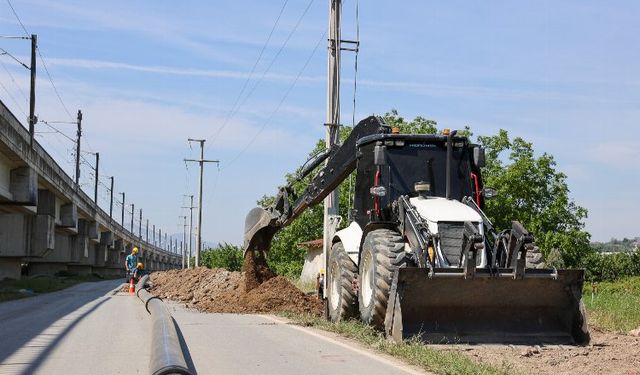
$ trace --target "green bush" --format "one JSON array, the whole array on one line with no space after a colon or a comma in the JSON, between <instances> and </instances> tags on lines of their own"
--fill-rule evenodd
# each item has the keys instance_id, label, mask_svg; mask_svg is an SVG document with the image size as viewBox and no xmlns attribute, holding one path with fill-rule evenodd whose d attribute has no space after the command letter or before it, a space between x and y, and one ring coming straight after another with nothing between
<instances>
[{"instance_id":1,"label":"green bush","mask_svg":"<svg viewBox=\"0 0 640 375\"><path fill-rule=\"evenodd\" d=\"M222 244L218 244L215 248L205 250L201 254L201 265L210 268L223 268L232 271L241 271L243 263L243 251L240 247L226 243Z\"/></svg>"},{"instance_id":2,"label":"green bush","mask_svg":"<svg viewBox=\"0 0 640 375\"><path fill-rule=\"evenodd\" d=\"M590 281L611 281L630 276L640 276L640 249L630 252L623 252L611 254L604 254L594 251L587 256L584 261L583 266L586 270L586 278Z\"/></svg>"}]
</instances>

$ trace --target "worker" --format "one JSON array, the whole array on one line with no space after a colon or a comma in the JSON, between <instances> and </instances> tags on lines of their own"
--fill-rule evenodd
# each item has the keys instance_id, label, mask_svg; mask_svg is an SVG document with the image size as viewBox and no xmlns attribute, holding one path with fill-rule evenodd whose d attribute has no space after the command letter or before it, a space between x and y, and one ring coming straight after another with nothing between
<instances>
[{"instance_id":1,"label":"worker","mask_svg":"<svg viewBox=\"0 0 640 375\"><path fill-rule=\"evenodd\" d=\"M130 282L131 278L134 278L137 267L138 259L137 260L137 255L139 251L138 247L134 246L132 249L131 253L126 257L125 262L125 267L127 275L127 282Z\"/></svg>"},{"instance_id":2,"label":"worker","mask_svg":"<svg viewBox=\"0 0 640 375\"><path fill-rule=\"evenodd\" d=\"M318 295L317 294L318 299L322 299L324 296L324 283L325 271L322 267L320 271L317 275L316 282L316 288Z\"/></svg>"},{"instance_id":3,"label":"worker","mask_svg":"<svg viewBox=\"0 0 640 375\"><path fill-rule=\"evenodd\" d=\"M134 277L136 282L143 276L149 273L144 269L144 265L142 262L138 262L136 266L136 270L134 272Z\"/></svg>"}]
</instances>

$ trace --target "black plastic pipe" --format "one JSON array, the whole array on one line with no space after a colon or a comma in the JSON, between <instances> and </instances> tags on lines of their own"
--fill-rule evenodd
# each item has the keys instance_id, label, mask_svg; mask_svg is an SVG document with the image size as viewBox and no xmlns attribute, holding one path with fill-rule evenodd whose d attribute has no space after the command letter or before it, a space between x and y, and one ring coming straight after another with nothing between
<instances>
[{"instance_id":1,"label":"black plastic pipe","mask_svg":"<svg viewBox=\"0 0 640 375\"><path fill-rule=\"evenodd\" d=\"M137 295L144 304L147 311L150 313L152 321L152 331L150 365L150 374L155 375L164 375L175 374L192 375L186 363L181 347L174 321L168 309L159 297L154 296L145 289L144 286L148 280L148 275L145 275L138 283L136 287L137 291Z\"/></svg>"}]
</instances>

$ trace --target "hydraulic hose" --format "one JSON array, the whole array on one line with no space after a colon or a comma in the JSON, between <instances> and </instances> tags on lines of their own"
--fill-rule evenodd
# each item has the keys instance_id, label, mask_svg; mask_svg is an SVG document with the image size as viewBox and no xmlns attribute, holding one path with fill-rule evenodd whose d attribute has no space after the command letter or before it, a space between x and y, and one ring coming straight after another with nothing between
<instances>
[{"instance_id":1,"label":"hydraulic hose","mask_svg":"<svg viewBox=\"0 0 640 375\"><path fill-rule=\"evenodd\" d=\"M152 344L150 360L150 374L155 375L164 375L175 374L192 375L186 363L181 347L174 321L168 309L159 297L154 296L145 289L144 286L148 280L148 275L145 275L138 283L136 287L137 291L137 295L144 304L147 311L150 313L152 321Z\"/></svg>"}]
</instances>

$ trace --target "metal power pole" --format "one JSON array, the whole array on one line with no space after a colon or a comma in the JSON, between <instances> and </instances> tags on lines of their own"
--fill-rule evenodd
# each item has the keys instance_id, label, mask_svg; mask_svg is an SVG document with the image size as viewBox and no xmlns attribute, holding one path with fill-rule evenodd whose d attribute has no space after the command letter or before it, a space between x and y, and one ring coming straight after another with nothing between
<instances>
[{"instance_id":1,"label":"metal power pole","mask_svg":"<svg viewBox=\"0 0 640 375\"><path fill-rule=\"evenodd\" d=\"M186 197L190 197L190 203L189 207L181 207L184 208L188 208L190 211L189 235L188 248L187 264L187 268L191 268L191 258L190 260L192 253L192 243L193 233L192 235L193 227L193 209L195 208L193 205L193 201L194 195L183 195Z\"/></svg>"},{"instance_id":2,"label":"metal power pole","mask_svg":"<svg viewBox=\"0 0 640 375\"><path fill-rule=\"evenodd\" d=\"M142 227L143 213L141 208L139 211L139 237L141 241L142 239Z\"/></svg>"},{"instance_id":3,"label":"metal power pole","mask_svg":"<svg viewBox=\"0 0 640 375\"><path fill-rule=\"evenodd\" d=\"M114 180L114 176L111 176L110 178L111 182L110 193L110 219L112 219L113 209L113 204Z\"/></svg>"},{"instance_id":4,"label":"metal power pole","mask_svg":"<svg viewBox=\"0 0 640 375\"><path fill-rule=\"evenodd\" d=\"M122 195L122 203L121 220L121 224L123 228L124 226L124 220L125 202L125 192L121 192L120 194Z\"/></svg>"},{"instance_id":5,"label":"metal power pole","mask_svg":"<svg viewBox=\"0 0 640 375\"><path fill-rule=\"evenodd\" d=\"M82 126L81 128L82 116L82 112L78 109L77 120L77 130L76 153L76 164L75 179L76 189L80 188L79 187L79 180L81 171L80 170L80 162L81 144Z\"/></svg>"},{"instance_id":6,"label":"metal power pole","mask_svg":"<svg viewBox=\"0 0 640 375\"><path fill-rule=\"evenodd\" d=\"M29 108L30 106L29 117L29 123L30 145L32 148L34 138L35 126L37 119L35 115L35 94L36 72L36 61L37 39L37 35L33 34L31 36L31 53L30 76L30 101Z\"/></svg>"},{"instance_id":7,"label":"metal power pole","mask_svg":"<svg viewBox=\"0 0 640 375\"><path fill-rule=\"evenodd\" d=\"M153 245L156 246L156 238L155 234L156 232L155 227L155 223L153 226Z\"/></svg>"},{"instance_id":8,"label":"metal power pole","mask_svg":"<svg viewBox=\"0 0 640 375\"><path fill-rule=\"evenodd\" d=\"M94 192L94 201L97 206L98 202L98 194L99 174L99 153L97 152L95 153L96 159L95 173Z\"/></svg>"},{"instance_id":9,"label":"metal power pole","mask_svg":"<svg viewBox=\"0 0 640 375\"><path fill-rule=\"evenodd\" d=\"M186 233L187 221L187 217L186 215L182 215L178 217L184 219L183 230L183 241L181 241L180 250L181 250L182 258L182 267L184 270L185 266L185 259L186 257L185 252L183 248L183 243L186 243Z\"/></svg>"},{"instance_id":10,"label":"metal power pole","mask_svg":"<svg viewBox=\"0 0 640 375\"><path fill-rule=\"evenodd\" d=\"M326 148L328 149L339 142L340 112L340 65L341 43L341 33L340 31L342 0L330 0L329 40L328 41L328 78L325 129L326 127ZM324 265L325 270L328 264L328 256L330 248L331 224L332 217L337 217L339 214L339 188L337 188L325 198L324 203L323 233Z\"/></svg>"},{"instance_id":11,"label":"metal power pole","mask_svg":"<svg viewBox=\"0 0 640 375\"><path fill-rule=\"evenodd\" d=\"M146 222L146 242L149 242L149 219L147 219Z\"/></svg>"},{"instance_id":12,"label":"metal power pole","mask_svg":"<svg viewBox=\"0 0 640 375\"><path fill-rule=\"evenodd\" d=\"M196 246L195 263L195 267L199 267L199 261L202 244L201 228L202 226L202 210L203 206L202 202L203 196L203 177L204 163L210 162L219 164L219 160L204 160L204 147L205 139L188 139L189 142L200 142L200 160L189 159L185 159L185 161L198 162L200 166L199 184L198 205L198 222L196 238Z\"/></svg>"}]
</instances>

